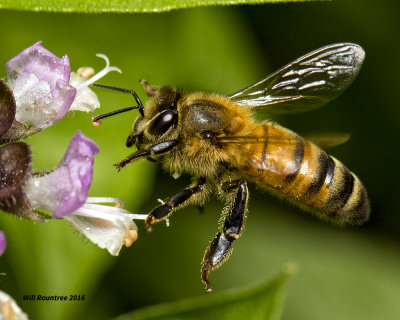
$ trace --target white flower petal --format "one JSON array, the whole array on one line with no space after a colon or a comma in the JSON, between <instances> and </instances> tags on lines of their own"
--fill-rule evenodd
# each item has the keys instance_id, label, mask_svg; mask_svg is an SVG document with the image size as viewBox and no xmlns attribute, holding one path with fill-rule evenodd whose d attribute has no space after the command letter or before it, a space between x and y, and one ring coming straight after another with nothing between
<instances>
[{"instance_id":1,"label":"white flower petal","mask_svg":"<svg viewBox=\"0 0 400 320\"><path fill-rule=\"evenodd\" d=\"M2 291L0 291L0 319L3 320L28 320L28 316L23 312L17 304L14 299L13 299L7 294Z\"/></svg>"},{"instance_id":2,"label":"white flower petal","mask_svg":"<svg viewBox=\"0 0 400 320\"><path fill-rule=\"evenodd\" d=\"M92 203L86 203L75 212L63 218L68 221L91 241L99 246L99 247L107 249L111 255L117 256L119 253L123 245L130 246L137 238L137 227L132 219L145 219L146 215L135 215L122 208L108 206ZM99 203L106 203L111 198L88 198L89 202L94 200Z\"/></svg>"},{"instance_id":3,"label":"white flower petal","mask_svg":"<svg viewBox=\"0 0 400 320\"><path fill-rule=\"evenodd\" d=\"M105 60L106 64L106 67L96 74L92 75L93 69L88 67L80 68L77 73L72 72L71 74L70 85L77 89L77 93L74 101L71 106L70 111L74 111L95 112L93 111L101 106L96 94L88 87L92 84L103 77L110 72L113 71L122 72L119 68L109 65L109 60L107 56L102 54L97 54L97 56ZM88 76L92 76L89 79Z\"/></svg>"},{"instance_id":4,"label":"white flower petal","mask_svg":"<svg viewBox=\"0 0 400 320\"><path fill-rule=\"evenodd\" d=\"M71 106L69 111L75 111L92 112L96 109L100 107L100 103L98 97L89 87L85 86L79 89ZM70 86L77 87L88 79L78 73L72 72L71 75Z\"/></svg>"}]
</instances>

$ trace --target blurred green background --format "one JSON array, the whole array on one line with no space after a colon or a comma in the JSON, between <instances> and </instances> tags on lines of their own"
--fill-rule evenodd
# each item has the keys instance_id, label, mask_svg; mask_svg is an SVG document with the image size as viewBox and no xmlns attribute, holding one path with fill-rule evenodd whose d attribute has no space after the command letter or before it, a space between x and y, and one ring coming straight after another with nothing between
<instances>
[{"instance_id":1,"label":"blurred green background","mask_svg":"<svg viewBox=\"0 0 400 320\"><path fill-rule=\"evenodd\" d=\"M122 68L123 74L109 74L103 83L137 90L142 99L146 98L137 80L145 78L152 84L168 84L188 90L203 90L229 94L261 79L271 72L298 57L324 45L337 42L356 42L365 48L366 59L360 74L353 85L340 97L316 112L278 118L280 123L300 133L340 131L353 134L350 141L329 151L358 175L367 188L372 205L372 219L363 227L342 229L320 222L251 185L250 213L245 231L228 262L210 276L216 292L271 278L287 261L297 262L301 269L291 281L282 319L398 319L400 315L400 266L399 145L400 105L399 101L400 75L399 3L395 0L388 0L384 3L360 0L328 2L199 8L160 14L61 14L0 11L0 77L5 77L5 62L38 40L48 49L59 56L68 53L73 71L87 64L100 71L104 63L94 55L101 52L109 56L112 65ZM0 289L11 294L32 319L70 319L75 318L106 319L140 307L204 294L199 271L203 252L216 231L222 204L212 200L201 215L195 208L187 208L173 215L169 229L162 223L155 226L153 233L147 234L139 221L139 240L129 249L124 248L119 257L112 257L83 238L64 221L52 221L40 224L20 220L5 214L0 215L0 228L6 232L10 244L0 262ZM146 213L157 204L156 199L168 197L189 183L187 175L175 181L155 163L138 162L119 173L111 166L132 151L125 148L125 141L136 116L134 112L108 119L98 128L91 127L90 116L77 112L69 115L54 126L28 139L34 154L34 168L41 170L54 168L62 156L70 139L78 128L99 144L101 152L96 158L93 184L89 195L121 197L132 212ZM102 104L102 113L133 104L132 97L96 89ZM23 294L66 295L86 295L86 300L63 303L43 303L22 301Z\"/></svg>"}]
</instances>

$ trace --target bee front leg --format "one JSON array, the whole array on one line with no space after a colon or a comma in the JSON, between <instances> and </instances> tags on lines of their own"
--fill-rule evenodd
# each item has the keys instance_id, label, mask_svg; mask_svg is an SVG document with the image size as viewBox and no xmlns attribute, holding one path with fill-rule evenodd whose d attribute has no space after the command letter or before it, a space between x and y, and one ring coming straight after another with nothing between
<instances>
[{"instance_id":1,"label":"bee front leg","mask_svg":"<svg viewBox=\"0 0 400 320\"><path fill-rule=\"evenodd\" d=\"M194 186L185 189L181 191L169 198L162 204L153 209L148 215L145 222L146 224L147 231L151 232L152 228L152 224L158 222L167 218L171 215L173 211L178 209L184 205L190 199L195 195L201 193L205 188L206 178L201 177Z\"/></svg>"},{"instance_id":2,"label":"bee front leg","mask_svg":"<svg viewBox=\"0 0 400 320\"><path fill-rule=\"evenodd\" d=\"M243 225L246 214L248 201L248 190L246 181L238 180L236 186L238 189L235 197L232 203L231 208L224 220L222 232L218 232L208 247L203 258L201 271L202 279L206 286L205 290L208 292L212 291L211 285L208 279L208 275L210 271L215 269L227 260L232 249L233 242L240 237L243 229ZM226 189L226 191L232 190L234 186L230 181L229 185Z\"/></svg>"},{"instance_id":3,"label":"bee front leg","mask_svg":"<svg viewBox=\"0 0 400 320\"><path fill-rule=\"evenodd\" d=\"M142 158L152 159L151 156L165 153L169 151L177 146L179 142L178 140L166 140L168 141L161 142L153 145L146 149L137 151L118 163L114 165L117 169L119 171L124 167L128 165L137 159Z\"/></svg>"}]
</instances>

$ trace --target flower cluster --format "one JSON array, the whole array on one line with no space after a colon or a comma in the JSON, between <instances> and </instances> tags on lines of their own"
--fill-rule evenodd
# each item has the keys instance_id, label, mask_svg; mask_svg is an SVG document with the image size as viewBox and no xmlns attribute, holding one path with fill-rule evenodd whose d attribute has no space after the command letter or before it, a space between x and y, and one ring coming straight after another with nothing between
<instances>
[{"instance_id":1,"label":"flower cluster","mask_svg":"<svg viewBox=\"0 0 400 320\"><path fill-rule=\"evenodd\" d=\"M75 110L92 112L100 106L97 96L88 86L111 71L121 71L117 68L109 66L108 58L103 55L97 55L106 61L106 67L96 75L92 68L80 68L77 73L71 73L68 56L59 58L47 50L38 42L10 60L6 65L7 82L0 80L0 143L4 145L0 146L0 209L26 219L41 221L51 218L64 218L92 241L112 254L117 256L123 245L129 246L137 239L137 228L132 219L144 219L145 215L134 215L124 209L122 201L114 198L88 198L88 191L92 181L94 155L99 152L98 146L78 130L71 140L66 152L55 170L39 172L32 172L32 154L28 144L20 140L51 126L65 116L68 111ZM6 245L5 234L0 230L0 256L4 252ZM103 205L112 203L119 206Z\"/></svg>"},{"instance_id":2,"label":"flower cluster","mask_svg":"<svg viewBox=\"0 0 400 320\"><path fill-rule=\"evenodd\" d=\"M111 71L121 72L118 68L110 66L108 59L104 54L97 55L106 61L106 67L95 76L92 68L80 68L77 73L71 72L68 56L59 58L41 46L41 42L37 42L6 63L7 83L0 79L0 137L2 142L8 142L27 137L52 125L65 116L68 111L94 111L100 104L95 93L88 87L93 83Z\"/></svg>"}]
</instances>

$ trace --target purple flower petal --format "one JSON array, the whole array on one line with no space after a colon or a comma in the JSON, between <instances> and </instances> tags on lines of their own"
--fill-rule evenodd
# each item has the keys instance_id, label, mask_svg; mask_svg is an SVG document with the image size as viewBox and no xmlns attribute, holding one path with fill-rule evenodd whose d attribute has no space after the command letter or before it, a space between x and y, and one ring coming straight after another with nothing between
<instances>
[{"instance_id":1,"label":"purple flower petal","mask_svg":"<svg viewBox=\"0 0 400 320\"><path fill-rule=\"evenodd\" d=\"M6 72L10 86L13 86L16 80L21 74L28 73L32 73L42 80L48 82L53 89L54 89L58 80L61 80L69 84L71 70L68 57L66 56L60 59L41 45L41 40L30 47L27 48L6 63Z\"/></svg>"},{"instance_id":2,"label":"purple flower petal","mask_svg":"<svg viewBox=\"0 0 400 320\"><path fill-rule=\"evenodd\" d=\"M3 255L4 252L6 248L7 244L7 242L5 234L3 231L0 231L0 256Z\"/></svg>"},{"instance_id":3,"label":"purple flower petal","mask_svg":"<svg viewBox=\"0 0 400 320\"><path fill-rule=\"evenodd\" d=\"M58 110L59 110L57 114L54 118L53 124L62 119L69 110L75 98L77 91L76 89L68 84L69 85L64 85L60 86L60 82L58 82L57 85L57 89L59 89L54 92L55 100L55 105L57 102Z\"/></svg>"},{"instance_id":4,"label":"purple flower petal","mask_svg":"<svg viewBox=\"0 0 400 320\"><path fill-rule=\"evenodd\" d=\"M31 204L35 208L39 208L53 211L53 218L60 218L75 211L85 203L92 180L94 155L98 153L99 149L97 145L91 140L86 137L78 130L75 135L71 140L66 152L60 162L56 170L40 177L31 177L25 185L24 190Z\"/></svg>"},{"instance_id":5,"label":"purple flower petal","mask_svg":"<svg viewBox=\"0 0 400 320\"><path fill-rule=\"evenodd\" d=\"M76 89L69 84L70 76L70 67L68 57L59 58L41 46L41 41L26 49L18 55L7 62L6 68L8 83L13 92L17 104L16 117L17 121L40 128L45 128L50 126L55 122L62 118L69 109L72 103L76 93Z\"/></svg>"},{"instance_id":6,"label":"purple flower petal","mask_svg":"<svg viewBox=\"0 0 400 320\"><path fill-rule=\"evenodd\" d=\"M86 137L78 130L74 137L72 139L65 154L58 165L57 170L68 170L71 188L65 192L63 199L58 206L53 212L53 217L60 218L76 210L84 204L88 196L88 191L92 180L94 155L99 152L99 148L93 141Z\"/></svg>"}]
</instances>

